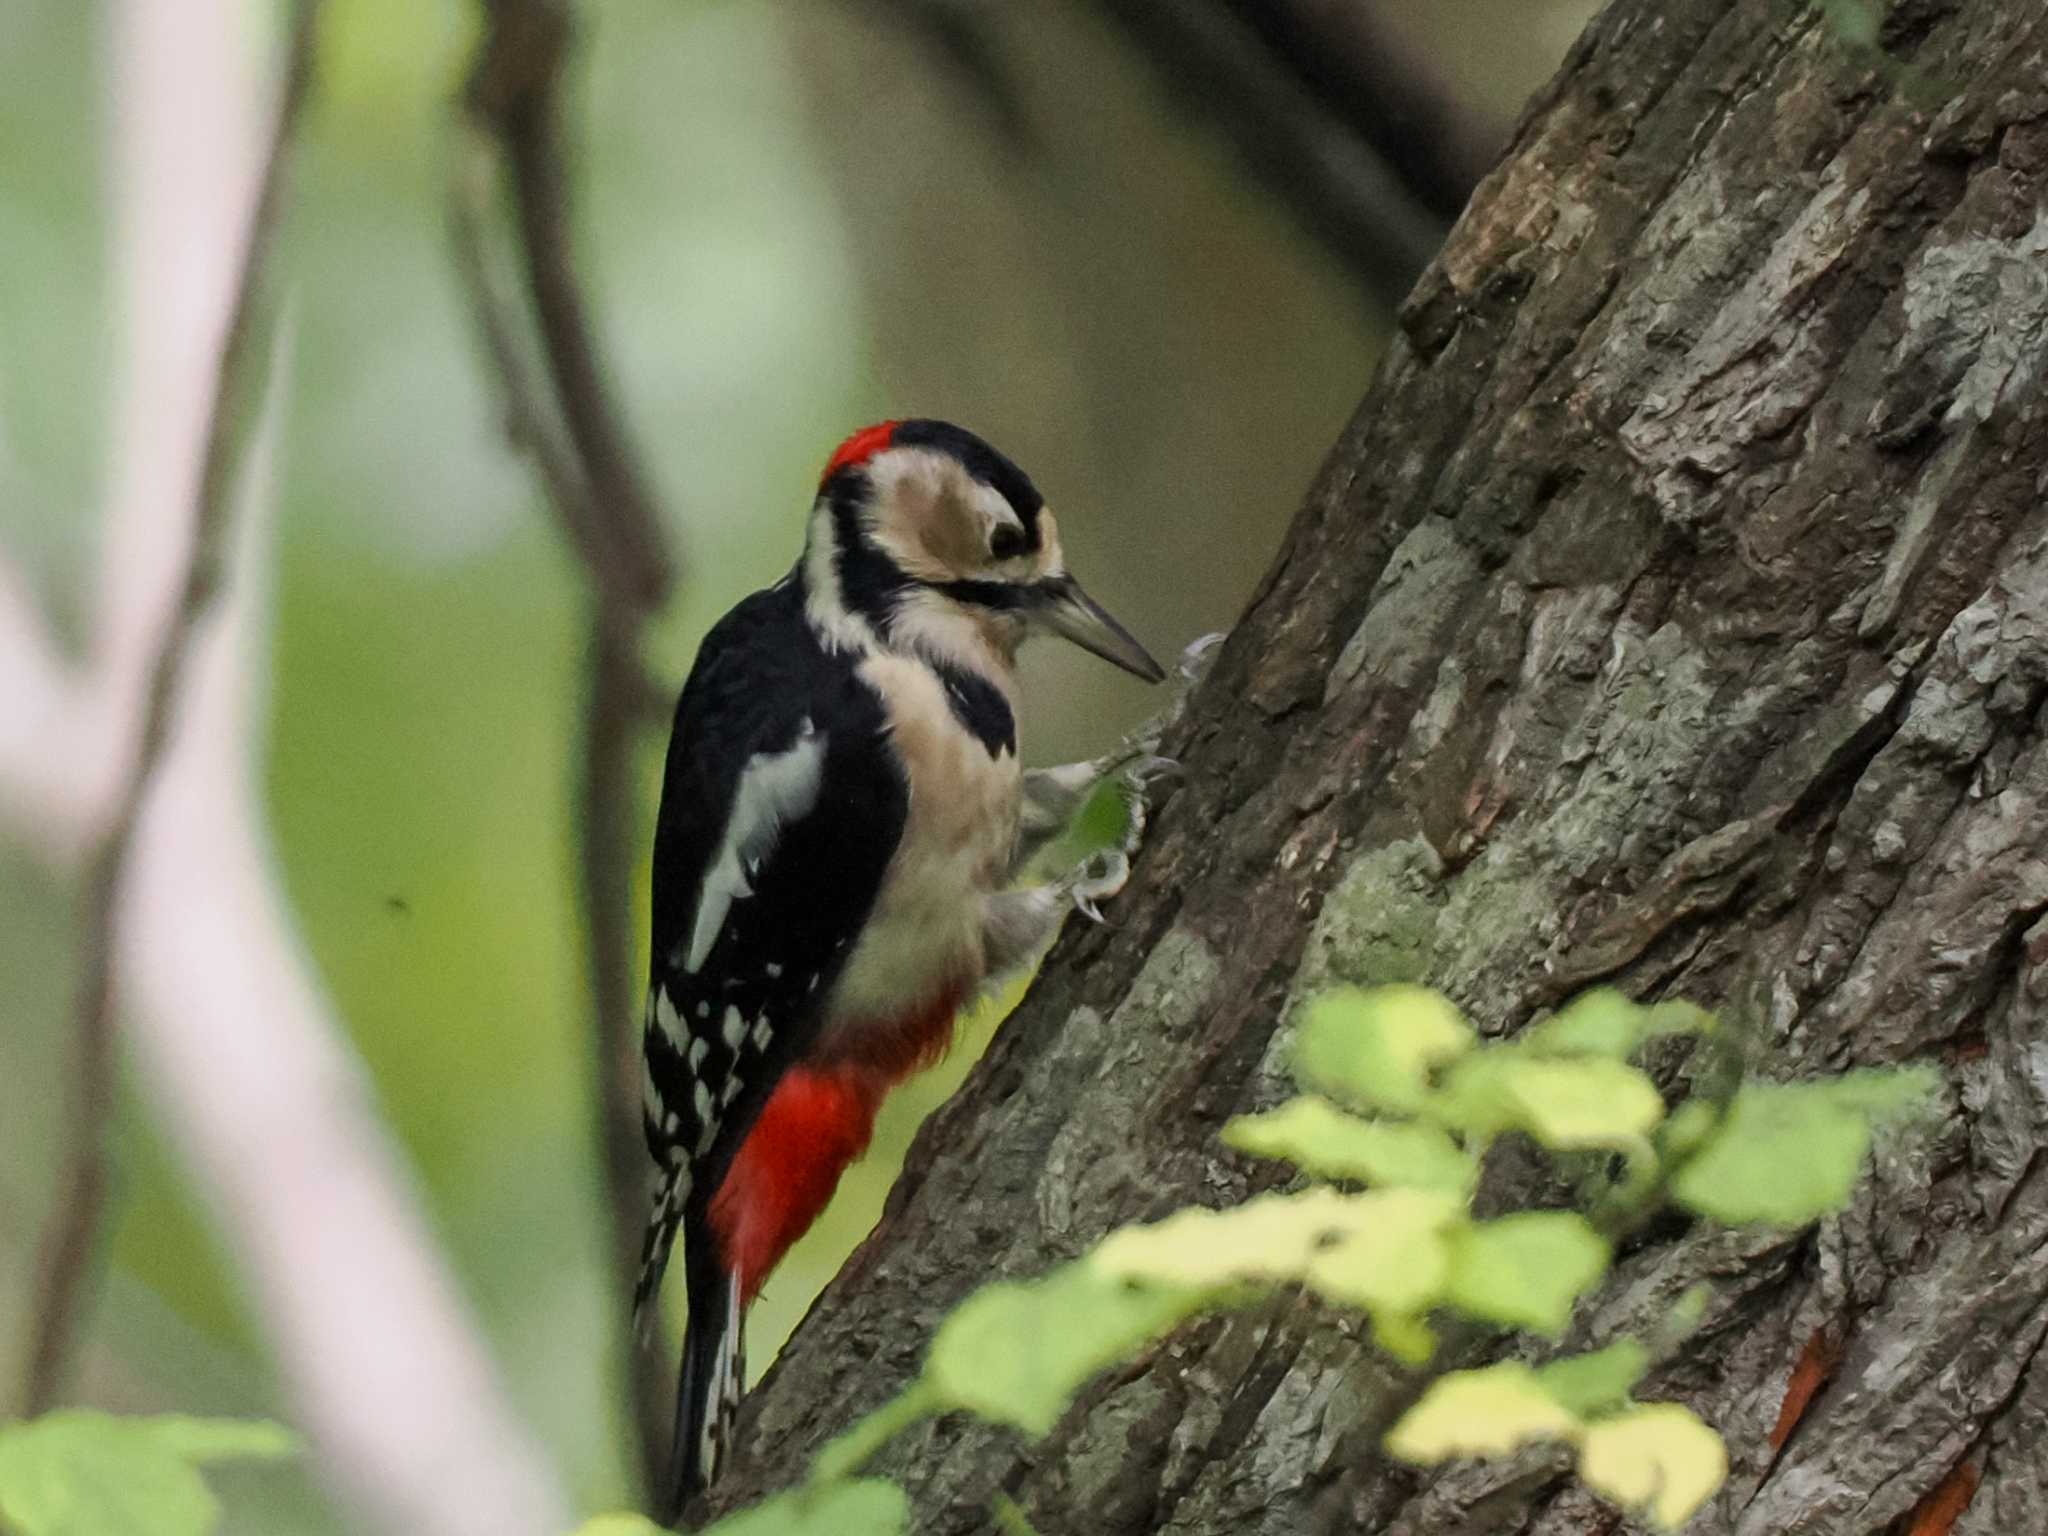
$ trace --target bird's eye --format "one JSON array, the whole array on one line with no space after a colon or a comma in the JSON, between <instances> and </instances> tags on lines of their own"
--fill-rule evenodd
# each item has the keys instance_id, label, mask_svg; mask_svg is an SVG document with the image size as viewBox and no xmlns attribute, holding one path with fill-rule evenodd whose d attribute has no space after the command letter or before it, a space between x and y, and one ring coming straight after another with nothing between
<instances>
[{"instance_id":1,"label":"bird's eye","mask_svg":"<svg viewBox=\"0 0 2048 1536\"><path fill-rule=\"evenodd\" d=\"M990 553L992 558L999 561L1011 558L1024 552L1026 545L1026 537L1022 528L1013 524L998 524L993 530L990 537Z\"/></svg>"}]
</instances>

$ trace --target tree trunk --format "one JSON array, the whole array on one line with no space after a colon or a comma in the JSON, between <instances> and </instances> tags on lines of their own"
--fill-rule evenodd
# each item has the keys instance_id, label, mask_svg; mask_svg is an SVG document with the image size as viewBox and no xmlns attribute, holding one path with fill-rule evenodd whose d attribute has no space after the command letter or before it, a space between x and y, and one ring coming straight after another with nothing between
<instances>
[{"instance_id":1,"label":"tree trunk","mask_svg":"<svg viewBox=\"0 0 2048 1536\"><path fill-rule=\"evenodd\" d=\"M1947 1499L1958 1536L2048 1529L2048 935L2048 410L2048 17L2040 0L1904 0L1889 6L1877 55L1791 0L1616 0L1573 51L1409 302L1393 349L1169 749L1188 766L1103 929L1075 922L966 1088L921 1134L882 1224L815 1308L749 1407L724 1506L796 1479L810 1451L909 1377L944 1312L988 1278L1040 1272L1118 1224L1192 1202L1231 1203L1281 1176L1218 1145L1222 1122L1284 1095L1287 1023L1297 1001L1336 980L1427 979L1498 1033L1594 981L1696 1000L1751 1025L1776 1075L1927 1058L1947 1081L1939 1124L1885 1144L1850 1212L1803 1234L1665 1227L1626 1253L1571 1335L1586 1345L1653 1318L1695 1280L1715 1286L1705 1325L1643 1390L1690 1403L1728 1437L1733 1472L1695 1530L1874 1536ZM1580 1532L1622 1528L1546 1457L1422 1474L1389 1462L1376 1444L1403 1381L1346 1317L1304 1300L1200 1324L1092 1388L1040 1446L955 1415L909 1434L880 1463L910 1489L921 1532L987 1531L991 1493L1006 1489L1045 1533ZM1487 1197L1515 1198L1516 1171L1491 1169Z\"/></svg>"}]
</instances>

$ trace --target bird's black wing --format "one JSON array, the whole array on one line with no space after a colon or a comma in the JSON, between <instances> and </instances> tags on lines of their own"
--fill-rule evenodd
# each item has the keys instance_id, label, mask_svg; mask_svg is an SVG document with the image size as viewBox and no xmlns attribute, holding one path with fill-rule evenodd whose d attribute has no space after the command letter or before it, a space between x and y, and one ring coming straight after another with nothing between
<instances>
[{"instance_id":1,"label":"bird's black wing","mask_svg":"<svg viewBox=\"0 0 2048 1536\"><path fill-rule=\"evenodd\" d=\"M824 649L804 619L793 583L749 597L707 635L679 702L666 767L654 852L652 947L645 1033L648 1073L647 1132L657 1160L683 1163L696 1195L708 1200L779 1076L814 1038L822 1004L862 927L900 838L907 810L907 783L887 745L887 721L879 697L856 674L851 657Z\"/></svg>"},{"instance_id":2,"label":"bird's black wing","mask_svg":"<svg viewBox=\"0 0 2048 1536\"><path fill-rule=\"evenodd\" d=\"M644 1030L647 1140L663 1172L635 1296L641 1309L658 1286L677 1230L689 1219L693 1230L776 1084L816 1037L823 1004L859 935L901 836L908 807L908 785L887 743L887 720L880 699L856 674L851 656L824 649L805 620L794 582L748 598L707 635L677 707L656 831L650 984ZM711 1476L744 1381L735 1279L708 1242L695 1242L686 1255L690 1314L679 1394L668 1512Z\"/></svg>"}]
</instances>

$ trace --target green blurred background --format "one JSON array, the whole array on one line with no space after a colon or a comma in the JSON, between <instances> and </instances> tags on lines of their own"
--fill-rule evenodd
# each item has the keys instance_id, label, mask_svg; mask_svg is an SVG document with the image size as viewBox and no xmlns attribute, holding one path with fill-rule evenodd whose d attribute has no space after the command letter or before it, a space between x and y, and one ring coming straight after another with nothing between
<instances>
[{"instance_id":1,"label":"green blurred background","mask_svg":"<svg viewBox=\"0 0 2048 1536\"><path fill-rule=\"evenodd\" d=\"M675 525L686 576L650 657L659 676L679 684L701 631L730 603L790 565L819 463L845 431L882 415L941 414L981 430L1026 466L1060 511L1074 569L1161 657L1236 617L1317 463L1367 384L1388 315L1160 82L1128 40L1081 0L1014 0L1000 22L1031 139L1010 140L971 88L875 0L607 0L589 13L574 108L580 247L623 399ZM268 771L274 834L308 948L363 1056L513 1391L588 1509L620 1505L629 1490L591 1111L572 836L583 591L531 480L495 421L444 240L447 105L474 28L459 0L333 0L323 36L321 88L282 251L297 328L285 447ZM0 544L74 633L92 576L117 328L108 308L106 16L83 0L0 0ZM272 1368L238 1298L234 1268L151 1133L141 1085L132 1084L118 1139L117 1223L76 1395L120 1409L281 1413ZM0 841L0 1383L18 1380L31 1259L51 1184L72 960L71 893ZM1390 20L1499 134L1584 21L1586 0L1383 0ZM756 1371L873 1219L916 1121L953 1088L994 1021L985 1013L948 1065L901 1095L831 1212L768 1287L751 1327ZM1144 689L1070 648L1026 653L1025 755L1041 763L1094 754L1150 707ZM332 1530L302 1468L222 1473L234 1531ZM644 823L658 788L660 741L643 751Z\"/></svg>"}]
</instances>

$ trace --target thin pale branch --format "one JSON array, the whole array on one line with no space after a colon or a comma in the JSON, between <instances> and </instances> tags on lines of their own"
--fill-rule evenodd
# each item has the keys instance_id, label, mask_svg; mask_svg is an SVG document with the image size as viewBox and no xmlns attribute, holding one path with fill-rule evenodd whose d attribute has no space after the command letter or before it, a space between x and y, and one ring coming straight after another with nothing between
<instances>
[{"instance_id":1,"label":"thin pale branch","mask_svg":"<svg viewBox=\"0 0 2048 1536\"><path fill-rule=\"evenodd\" d=\"M80 973L75 1011L68 1150L61 1189L42 1245L24 1398L29 1413L41 1412L56 1401L71 1348L107 1193L106 1136L114 1105L114 929L117 900L130 863L134 834L151 778L166 748L194 631L216 593L228 538L229 490L243 440L240 431L268 259L275 239L297 125L310 86L318 0L295 0L280 91L258 192L241 248L240 269L215 372L202 467L191 519L191 539L171 619L150 667L141 729L114 814L88 857L82 898Z\"/></svg>"},{"instance_id":2,"label":"thin pale branch","mask_svg":"<svg viewBox=\"0 0 2048 1536\"><path fill-rule=\"evenodd\" d=\"M95 1235L115 1000L151 1106L206 1197L270 1338L299 1423L353 1528L421 1536L555 1536L569 1517L548 1461L509 1408L486 1351L440 1258L361 1070L307 968L267 843L258 769L265 573L289 327L279 325L268 368L256 367L253 323L295 115L306 91L313 0L299 0L267 163L232 4L128 0L114 8L117 226L126 275L124 393L91 666L42 699L61 724L41 744L77 835L43 839L56 865L91 859L72 1184L57 1198L36 1349L44 1397L61 1374ZM0 660L55 653L24 600L7 613ZM11 782L1 809L23 821L40 809Z\"/></svg>"},{"instance_id":3,"label":"thin pale branch","mask_svg":"<svg viewBox=\"0 0 2048 1536\"><path fill-rule=\"evenodd\" d=\"M646 1214L647 1166L638 1131L640 1092L639 1044L630 978L634 951L629 900L636 800L632 766L637 731L662 697L644 674L639 652L646 620L665 602L674 584L674 563L664 525L612 401L571 255L557 100L568 55L570 13L554 0L485 0L487 27L464 97L469 124L451 197L456 256L498 384L509 437L532 453L563 531L588 571L592 594L580 785L579 883L586 928L600 1143L606 1175L616 1289L622 1303L633 1281ZM622 1330L641 1458L649 1473L658 1468L666 1443L667 1381L652 1353L632 1347ZM490 231L494 189L509 184L528 292L517 296L493 255ZM529 316L537 331L546 373L534 365L522 334Z\"/></svg>"}]
</instances>

